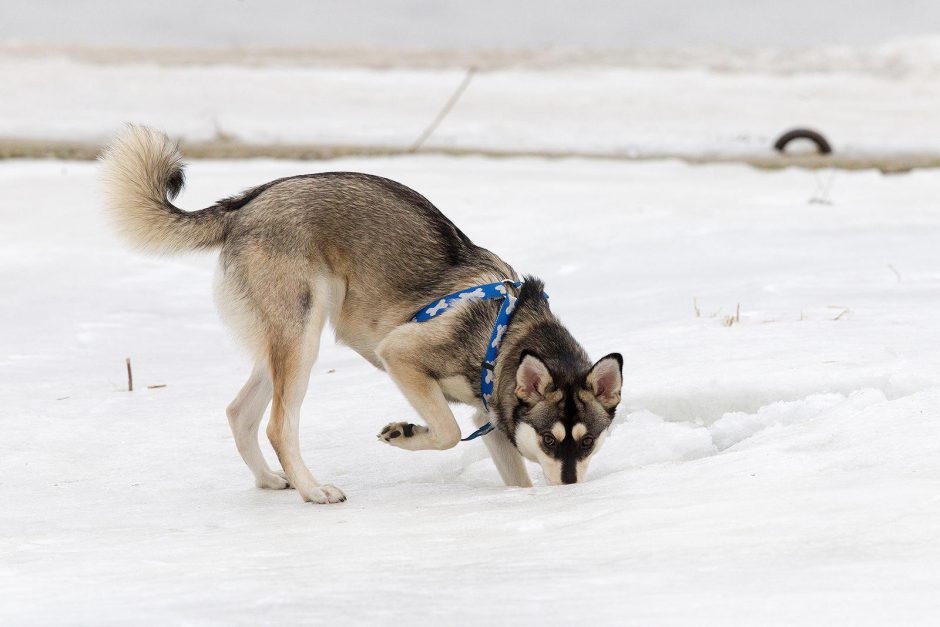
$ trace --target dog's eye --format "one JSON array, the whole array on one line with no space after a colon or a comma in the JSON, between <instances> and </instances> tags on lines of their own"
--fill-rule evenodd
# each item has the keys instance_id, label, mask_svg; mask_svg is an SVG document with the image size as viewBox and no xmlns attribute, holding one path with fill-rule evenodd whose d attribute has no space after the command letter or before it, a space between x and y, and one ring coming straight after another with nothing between
<instances>
[{"instance_id":1,"label":"dog's eye","mask_svg":"<svg viewBox=\"0 0 940 627\"><path fill-rule=\"evenodd\" d=\"M546 447L553 447L556 442L555 437L549 433L542 434L542 441Z\"/></svg>"},{"instance_id":2,"label":"dog's eye","mask_svg":"<svg viewBox=\"0 0 940 627\"><path fill-rule=\"evenodd\" d=\"M581 443L581 448L587 449L592 447L594 443L594 437L590 436L591 435L587 435L582 438Z\"/></svg>"}]
</instances>

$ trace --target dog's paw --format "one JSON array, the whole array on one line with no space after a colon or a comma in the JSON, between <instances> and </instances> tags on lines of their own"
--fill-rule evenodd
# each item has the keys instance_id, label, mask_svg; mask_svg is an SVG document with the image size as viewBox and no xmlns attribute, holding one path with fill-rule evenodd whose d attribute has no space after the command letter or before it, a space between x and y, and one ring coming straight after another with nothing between
<instances>
[{"instance_id":1,"label":"dog's paw","mask_svg":"<svg viewBox=\"0 0 940 627\"><path fill-rule=\"evenodd\" d=\"M408 447L408 440L418 435L426 434L429 431L427 427L403 422L395 422L387 424L377 437L380 440L395 446L406 448Z\"/></svg>"},{"instance_id":2,"label":"dog's paw","mask_svg":"<svg viewBox=\"0 0 940 627\"><path fill-rule=\"evenodd\" d=\"M284 472L282 471L272 471L266 473L256 480L256 487L263 489L269 489L278 490L290 488L290 484Z\"/></svg>"},{"instance_id":3,"label":"dog's paw","mask_svg":"<svg viewBox=\"0 0 940 627\"><path fill-rule=\"evenodd\" d=\"M338 503L346 501L346 496L338 487L328 484L311 487L301 493L305 501L320 504L329 504Z\"/></svg>"}]
</instances>

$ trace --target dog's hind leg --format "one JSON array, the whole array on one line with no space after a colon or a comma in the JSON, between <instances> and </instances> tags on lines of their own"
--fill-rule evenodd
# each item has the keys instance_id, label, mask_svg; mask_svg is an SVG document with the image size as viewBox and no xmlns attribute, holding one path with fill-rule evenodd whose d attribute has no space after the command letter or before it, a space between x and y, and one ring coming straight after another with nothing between
<instances>
[{"instance_id":1,"label":"dog's hind leg","mask_svg":"<svg viewBox=\"0 0 940 627\"><path fill-rule=\"evenodd\" d=\"M320 485L305 464L300 453L299 436L300 408L308 386L310 372L318 353L320 337L326 318L326 303L315 301L310 308L306 319L299 333L285 332L270 338L270 364L273 386L273 404L267 434L290 483L301 495L304 500L319 503L334 503L347 500L342 491L331 485Z\"/></svg>"},{"instance_id":2,"label":"dog's hind leg","mask_svg":"<svg viewBox=\"0 0 940 627\"><path fill-rule=\"evenodd\" d=\"M486 446L495 465L506 486L533 487L522 456L503 432L498 429L495 429L481 438ZM487 415L480 411L476 411L473 416L474 424L478 427L482 426L488 419Z\"/></svg>"},{"instance_id":3,"label":"dog's hind leg","mask_svg":"<svg viewBox=\"0 0 940 627\"><path fill-rule=\"evenodd\" d=\"M258 436L259 427L265 410L272 399L273 385L268 367L264 360L259 360L255 365L251 375L236 397L228 407L226 412L237 448L244 461L254 475L256 484L259 488L282 489L290 487L284 473L272 471L268 465L259 447Z\"/></svg>"}]
</instances>

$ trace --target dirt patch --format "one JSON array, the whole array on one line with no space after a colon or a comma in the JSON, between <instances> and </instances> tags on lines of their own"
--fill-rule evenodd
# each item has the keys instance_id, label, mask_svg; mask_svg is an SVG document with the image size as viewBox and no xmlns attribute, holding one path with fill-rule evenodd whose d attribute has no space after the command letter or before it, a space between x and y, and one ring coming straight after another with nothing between
<instances>
[{"instance_id":1,"label":"dirt patch","mask_svg":"<svg viewBox=\"0 0 940 627\"><path fill-rule=\"evenodd\" d=\"M318 160L348 157L368 157L419 154L464 156L475 155L502 158L522 157L567 158L575 157L610 160L639 161L674 159L695 164L722 163L741 163L764 169L777 169L791 167L814 169L830 168L854 170L875 169L888 173L906 172L918 168L940 168L940 154L919 154L860 155L844 154L816 155L747 154L741 155L703 155L675 153L646 153L632 154L596 151L507 150L473 147L443 147L427 146L416 152L406 147L394 146L287 144L257 144L228 140L217 140L204 142L182 142L181 149L188 158L203 159L231 159L264 158L299 160ZM34 139L0 138L0 159L13 159L17 158L40 159L95 160L103 147L99 143Z\"/></svg>"}]
</instances>

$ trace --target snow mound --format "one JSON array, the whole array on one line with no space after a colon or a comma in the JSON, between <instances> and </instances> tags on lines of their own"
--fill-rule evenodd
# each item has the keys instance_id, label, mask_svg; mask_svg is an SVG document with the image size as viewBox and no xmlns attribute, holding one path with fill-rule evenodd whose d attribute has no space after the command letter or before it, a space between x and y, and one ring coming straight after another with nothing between
<instances>
[{"instance_id":1,"label":"snow mound","mask_svg":"<svg viewBox=\"0 0 940 627\"><path fill-rule=\"evenodd\" d=\"M872 404L887 400L883 392L879 390L860 390L847 397L840 394L824 394L814 395L799 401L781 401L762 407L755 413L729 412L707 428L717 449L721 451L737 445L759 432L772 427L779 428L815 418L827 412L835 410L840 411L847 409L858 410Z\"/></svg>"},{"instance_id":2,"label":"snow mound","mask_svg":"<svg viewBox=\"0 0 940 627\"><path fill-rule=\"evenodd\" d=\"M749 445L748 439L765 430L779 430L827 416L859 411L865 408L889 400L880 389L857 390L848 395L832 393L816 394L801 400L772 402L752 413L737 411L729 411L708 426L699 422L671 421L646 410L634 411L615 421L604 447L604 454L597 456L591 476L599 477L631 468L661 463L690 461L717 454L729 449L739 450Z\"/></svg>"}]
</instances>

